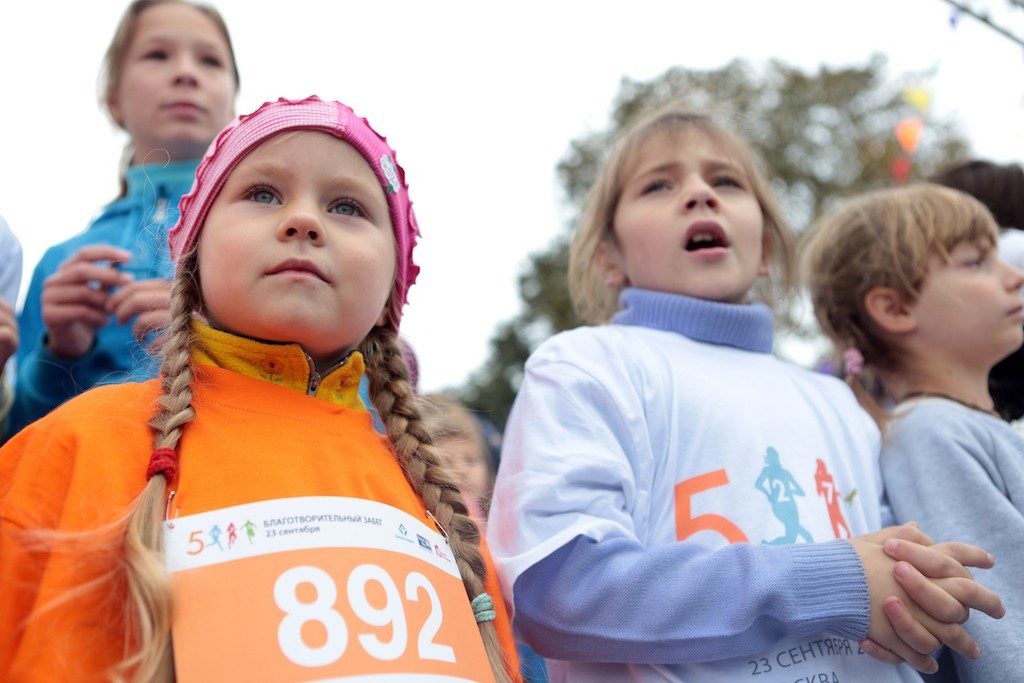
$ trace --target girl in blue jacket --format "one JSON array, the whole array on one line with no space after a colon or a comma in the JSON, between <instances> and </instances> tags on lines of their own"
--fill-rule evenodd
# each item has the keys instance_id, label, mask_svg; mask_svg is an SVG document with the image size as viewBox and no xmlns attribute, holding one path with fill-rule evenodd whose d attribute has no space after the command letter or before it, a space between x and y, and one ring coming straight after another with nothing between
<instances>
[{"instance_id":1,"label":"girl in blue jacket","mask_svg":"<svg viewBox=\"0 0 1024 683\"><path fill-rule=\"evenodd\" d=\"M191 186L196 167L210 140L232 119L239 80L230 37L222 18L214 9L177 0L135 0L123 14L103 61L101 99L114 122L129 135L121 197L110 203L83 233L48 250L35 269L19 319L21 342L17 357L18 375L9 428L11 434L71 397L99 383L116 382L154 374L156 367L144 345L148 333L166 322L172 270L166 248L167 231L176 221L178 200Z\"/></svg>"}]
</instances>

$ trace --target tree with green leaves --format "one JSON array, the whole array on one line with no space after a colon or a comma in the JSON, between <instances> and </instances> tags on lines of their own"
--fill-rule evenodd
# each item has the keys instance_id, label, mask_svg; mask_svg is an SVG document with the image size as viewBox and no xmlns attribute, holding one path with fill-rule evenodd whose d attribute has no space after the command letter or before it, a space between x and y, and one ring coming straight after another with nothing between
<instances>
[{"instance_id":1,"label":"tree with green leaves","mask_svg":"<svg viewBox=\"0 0 1024 683\"><path fill-rule=\"evenodd\" d=\"M908 87L917 87L926 76L912 73L893 79L885 75L885 59L876 55L864 66L833 68L822 66L812 74L777 61L759 65L738 59L717 70L702 71L674 68L647 82L624 78L614 102L609 128L574 139L557 169L568 201L578 211L595 177L603 155L620 132L640 114L673 99L696 111L707 112L744 136L766 161L766 170L783 207L798 232L838 198L891 184L893 164L906 153L893 135L898 122L912 116L924 120L921 143L913 155L910 179L927 176L945 164L965 158L970 150L953 125L915 109L903 96ZM474 373L458 394L467 404L484 413L499 427L503 426L521 380L523 365L530 352L549 335L580 325L569 299L566 277L571 226L544 251L534 255L518 282L524 309L516 317L500 325L491 341L491 353L486 365Z\"/></svg>"}]
</instances>

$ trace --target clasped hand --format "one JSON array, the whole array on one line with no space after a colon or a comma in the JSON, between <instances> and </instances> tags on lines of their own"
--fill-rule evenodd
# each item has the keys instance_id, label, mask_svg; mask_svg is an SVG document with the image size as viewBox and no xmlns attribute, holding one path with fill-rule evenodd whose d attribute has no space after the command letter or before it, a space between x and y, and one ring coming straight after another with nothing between
<instances>
[{"instance_id":1,"label":"clasped hand","mask_svg":"<svg viewBox=\"0 0 1024 683\"><path fill-rule=\"evenodd\" d=\"M85 246L63 263L57 271L45 280L42 295L42 319L47 331L48 349L57 356L75 358L84 355L93 345L97 331L106 325L111 318L122 324L137 315L132 328L133 335L140 341L151 331L163 327L168 323L171 281L162 279L134 280L131 275L117 269L116 265L130 261L131 253L123 249L105 245Z\"/></svg>"},{"instance_id":2,"label":"clasped hand","mask_svg":"<svg viewBox=\"0 0 1024 683\"><path fill-rule=\"evenodd\" d=\"M860 644L863 650L877 659L895 664L905 661L924 673L934 673L939 667L931 654L944 645L970 659L980 657L980 647L961 625L967 621L971 608L1000 619L1006 611L999 596L975 581L966 567L989 568L994 564L993 557L979 547L962 543L936 544L913 524L898 526L850 539L865 567L871 610L868 638Z\"/></svg>"}]
</instances>

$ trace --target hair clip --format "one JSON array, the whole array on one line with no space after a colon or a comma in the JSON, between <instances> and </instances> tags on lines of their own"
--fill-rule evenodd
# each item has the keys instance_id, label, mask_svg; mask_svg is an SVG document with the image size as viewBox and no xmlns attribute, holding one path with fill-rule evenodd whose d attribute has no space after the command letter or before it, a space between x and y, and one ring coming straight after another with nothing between
<instances>
[{"instance_id":1,"label":"hair clip","mask_svg":"<svg viewBox=\"0 0 1024 683\"><path fill-rule=\"evenodd\" d=\"M858 376L863 372L865 360L863 355L860 350L855 347L850 347L843 352L844 367L846 374L853 376Z\"/></svg>"}]
</instances>

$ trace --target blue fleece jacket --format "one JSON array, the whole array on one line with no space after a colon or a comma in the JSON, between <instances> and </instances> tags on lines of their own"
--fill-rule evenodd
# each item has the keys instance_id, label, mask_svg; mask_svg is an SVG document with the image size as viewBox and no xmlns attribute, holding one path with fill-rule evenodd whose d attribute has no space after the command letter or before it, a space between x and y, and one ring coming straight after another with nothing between
<instances>
[{"instance_id":1,"label":"blue fleece jacket","mask_svg":"<svg viewBox=\"0 0 1024 683\"><path fill-rule=\"evenodd\" d=\"M19 319L21 342L17 355L17 375L15 399L10 415L9 436L66 400L96 385L149 378L155 375L158 363L132 335L133 318L122 325L112 319L98 331L93 348L80 358L68 359L55 356L45 346L45 330L41 315L41 298L44 281L81 248L90 245L111 245L131 251L133 256L122 268L137 280L172 277L173 272L167 245L167 232L177 219L179 198L191 188L198 159L161 165L132 166L126 173L127 194L107 206L84 232L47 250L34 271Z\"/></svg>"}]
</instances>

